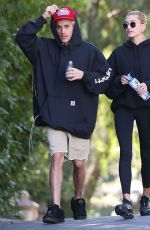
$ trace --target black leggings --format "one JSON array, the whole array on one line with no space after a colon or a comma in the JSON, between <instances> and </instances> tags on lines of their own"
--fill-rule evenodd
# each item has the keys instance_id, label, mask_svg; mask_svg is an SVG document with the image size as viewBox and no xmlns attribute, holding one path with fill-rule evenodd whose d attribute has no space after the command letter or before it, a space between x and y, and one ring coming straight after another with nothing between
<instances>
[{"instance_id":1,"label":"black leggings","mask_svg":"<svg viewBox=\"0 0 150 230\"><path fill-rule=\"evenodd\" d=\"M136 122L138 130L140 145L141 167L141 172L143 187L145 188L149 188L150 186L150 108L134 109L130 109L122 107L116 110L115 115L115 124L116 132L120 147L120 151L119 172L120 180L123 194L127 193L130 194L131 181L132 175L131 171L132 149L132 141L133 125L135 119L137 121Z\"/></svg>"}]
</instances>

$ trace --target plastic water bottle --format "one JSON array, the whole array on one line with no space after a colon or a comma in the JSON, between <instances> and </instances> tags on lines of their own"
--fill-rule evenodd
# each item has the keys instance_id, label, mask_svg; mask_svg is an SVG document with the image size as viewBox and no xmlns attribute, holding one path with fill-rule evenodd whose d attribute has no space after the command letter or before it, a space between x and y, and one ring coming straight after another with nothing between
<instances>
[{"instance_id":1,"label":"plastic water bottle","mask_svg":"<svg viewBox=\"0 0 150 230\"><path fill-rule=\"evenodd\" d=\"M128 84L129 84L136 92L140 83L135 77L132 77L130 73L127 75ZM146 101L147 100L150 98L150 94L148 91L146 92L140 96L142 99Z\"/></svg>"},{"instance_id":2,"label":"plastic water bottle","mask_svg":"<svg viewBox=\"0 0 150 230\"><path fill-rule=\"evenodd\" d=\"M70 81L73 77L68 75L67 73L70 68L73 68L73 61L70 60L68 63L66 70L66 74L65 75L66 79Z\"/></svg>"}]
</instances>

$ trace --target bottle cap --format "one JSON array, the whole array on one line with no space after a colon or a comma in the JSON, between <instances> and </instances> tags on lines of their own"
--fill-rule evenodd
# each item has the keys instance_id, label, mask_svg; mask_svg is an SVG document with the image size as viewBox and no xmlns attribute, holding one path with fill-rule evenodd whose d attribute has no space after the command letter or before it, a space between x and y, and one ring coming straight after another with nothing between
<instances>
[{"instance_id":1,"label":"bottle cap","mask_svg":"<svg viewBox=\"0 0 150 230\"><path fill-rule=\"evenodd\" d=\"M73 62L70 60L68 63L69 68L70 67L73 67Z\"/></svg>"},{"instance_id":2,"label":"bottle cap","mask_svg":"<svg viewBox=\"0 0 150 230\"><path fill-rule=\"evenodd\" d=\"M132 75L131 77L130 72L127 76L127 80L131 81L130 80L132 79Z\"/></svg>"}]
</instances>

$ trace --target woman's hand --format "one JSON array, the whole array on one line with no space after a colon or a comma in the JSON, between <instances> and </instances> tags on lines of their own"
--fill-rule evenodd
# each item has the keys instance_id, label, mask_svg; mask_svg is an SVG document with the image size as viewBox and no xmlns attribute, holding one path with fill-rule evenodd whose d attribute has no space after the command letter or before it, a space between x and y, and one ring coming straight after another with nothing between
<instances>
[{"instance_id":1,"label":"woman's hand","mask_svg":"<svg viewBox=\"0 0 150 230\"><path fill-rule=\"evenodd\" d=\"M140 95L140 96L147 92L148 90L147 85L144 83L140 83L137 90L138 95Z\"/></svg>"},{"instance_id":2,"label":"woman's hand","mask_svg":"<svg viewBox=\"0 0 150 230\"><path fill-rule=\"evenodd\" d=\"M121 78L121 84L123 85L127 85L128 84L128 80L126 75L122 75Z\"/></svg>"}]
</instances>

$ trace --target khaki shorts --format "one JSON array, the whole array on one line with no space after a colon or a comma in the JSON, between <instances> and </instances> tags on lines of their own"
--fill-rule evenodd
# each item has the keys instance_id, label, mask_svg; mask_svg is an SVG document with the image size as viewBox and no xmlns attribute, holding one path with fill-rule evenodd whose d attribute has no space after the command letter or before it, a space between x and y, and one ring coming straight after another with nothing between
<instances>
[{"instance_id":1,"label":"khaki shorts","mask_svg":"<svg viewBox=\"0 0 150 230\"><path fill-rule=\"evenodd\" d=\"M66 158L70 160L80 160L87 159L89 154L89 139L84 139L76 137L67 132L53 129L48 127L49 128L45 128L48 141L49 146L51 150L51 155L55 154L56 153L64 153Z\"/></svg>"}]
</instances>

